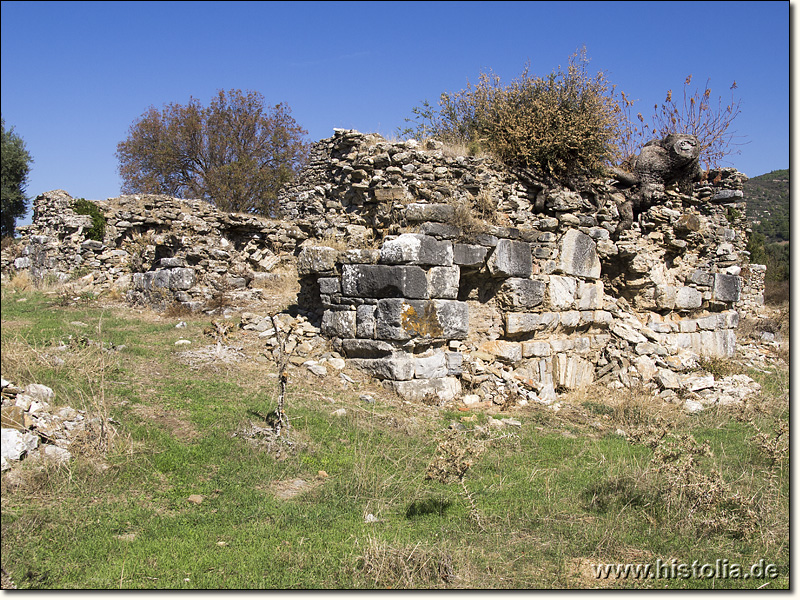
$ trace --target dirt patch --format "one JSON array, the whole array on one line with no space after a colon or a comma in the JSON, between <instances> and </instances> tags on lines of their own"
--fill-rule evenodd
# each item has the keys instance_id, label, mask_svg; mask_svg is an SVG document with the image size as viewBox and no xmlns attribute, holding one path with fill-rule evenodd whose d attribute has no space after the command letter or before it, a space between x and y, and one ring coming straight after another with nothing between
<instances>
[{"instance_id":1,"label":"dirt patch","mask_svg":"<svg viewBox=\"0 0 800 600\"><path fill-rule=\"evenodd\" d=\"M132 412L141 418L153 422L158 426L169 431L172 436L182 441L191 442L200 436L191 423L181 417L173 411L167 412L151 406L141 405L136 405L132 407Z\"/></svg>"},{"instance_id":2,"label":"dirt patch","mask_svg":"<svg viewBox=\"0 0 800 600\"><path fill-rule=\"evenodd\" d=\"M283 500L289 500L303 493L320 486L323 482L322 478L312 479L295 478L288 480L272 482L268 489L277 498Z\"/></svg>"}]
</instances>

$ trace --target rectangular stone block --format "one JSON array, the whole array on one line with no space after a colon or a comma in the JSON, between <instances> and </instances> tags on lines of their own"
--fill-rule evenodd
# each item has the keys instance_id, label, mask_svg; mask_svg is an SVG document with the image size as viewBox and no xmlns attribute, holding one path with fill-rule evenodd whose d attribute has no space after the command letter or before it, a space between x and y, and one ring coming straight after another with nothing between
<instances>
[{"instance_id":1,"label":"rectangular stone block","mask_svg":"<svg viewBox=\"0 0 800 600\"><path fill-rule=\"evenodd\" d=\"M500 239L489 258L487 262L487 266L492 276L505 278L512 277L529 278L532 272L532 257L530 244L520 241L514 241L506 239Z\"/></svg>"},{"instance_id":2,"label":"rectangular stone block","mask_svg":"<svg viewBox=\"0 0 800 600\"><path fill-rule=\"evenodd\" d=\"M453 262L457 265L470 268L481 268L484 264L488 250L485 246L457 243L453 247Z\"/></svg>"},{"instance_id":3,"label":"rectangular stone block","mask_svg":"<svg viewBox=\"0 0 800 600\"><path fill-rule=\"evenodd\" d=\"M427 275L428 279L428 298L455 299L458 297L460 277L460 268L457 266L439 266L430 268Z\"/></svg>"},{"instance_id":4,"label":"rectangular stone block","mask_svg":"<svg viewBox=\"0 0 800 600\"><path fill-rule=\"evenodd\" d=\"M306 246L301 251L297 260L297 264L298 274L302 276L319 273L332 273L335 269L336 262L339 252L333 248L325 246Z\"/></svg>"},{"instance_id":5,"label":"rectangular stone block","mask_svg":"<svg viewBox=\"0 0 800 600\"><path fill-rule=\"evenodd\" d=\"M465 339L468 332L468 309L466 303L452 300L430 300L426 301L393 299L383 299L378 302L375 314L376 318L376 337L380 339L402 341L415 338Z\"/></svg>"},{"instance_id":6,"label":"rectangular stone block","mask_svg":"<svg viewBox=\"0 0 800 600\"><path fill-rule=\"evenodd\" d=\"M562 239L560 247L559 267L564 274L580 277L599 279L601 272L601 265L596 250L596 244L592 238L576 229L570 229Z\"/></svg>"},{"instance_id":7,"label":"rectangular stone block","mask_svg":"<svg viewBox=\"0 0 800 600\"><path fill-rule=\"evenodd\" d=\"M552 351L550 343L543 341L522 342L522 352L523 358L538 357L546 357L551 355Z\"/></svg>"},{"instance_id":8,"label":"rectangular stone block","mask_svg":"<svg viewBox=\"0 0 800 600\"><path fill-rule=\"evenodd\" d=\"M449 241L440 241L430 236L420 234L404 233L396 238L385 242L381 248L380 259L381 263L392 265L403 264L435 266L453 266L453 244Z\"/></svg>"},{"instance_id":9,"label":"rectangular stone block","mask_svg":"<svg viewBox=\"0 0 800 600\"><path fill-rule=\"evenodd\" d=\"M366 265L343 265L342 270L342 293L346 296L368 298L399 298L422 299L427 297L428 283L425 271L418 266Z\"/></svg>"},{"instance_id":10,"label":"rectangular stone block","mask_svg":"<svg viewBox=\"0 0 800 600\"><path fill-rule=\"evenodd\" d=\"M553 356L553 377L555 386L564 388L569 390L578 389L590 385L594 380L594 368L591 362L579 357L560 353Z\"/></svg>"},{"instance_id":11,"label":"rectangular stone block","mask_svg":"<svg viewBox=\"0 0 800 600\"><path fill-rule=\"evenodd\" d=\"M738 276L718 273L714 275L713 296L714 300L721 302L728 302L730 303L739 301L741 293L741 278Z\"/></svg>"},{"instance_id":12,"label":"rectangular stone block","mask_svg":"<svg viewBox=\"0 0 800 600\"><path fill-rule=\"evenodd\" d=\"M412 354L404 353L398 353L385 357L372 359L366 358L360 358L350 359L351 364L377 378L398 381L413 379L415 370L415 361Z\"/></svg>"},{"instance_id":13,"label":"rectangular stone block","mask_svg":"<svg viewBox=\"0 0 800 600\"><path fill-rule=\"evenodd\" d=\"M512 336L535 332L542 329L542 316L538 313L522 313L512 312L505 314L505 323L506 335Z\"/></svg>"},{"instance_id":14,"label":"rectangular stone block","mask_svg":"<svg viewBox=\"0 0 800 600\"><path fill-rule=\"evenodd\" d=\"M321 333L325 336L331 338L339 338L348 339L356 337L356 311L334 311L328 310L323 313L321 328Z\"/></svg>"},{"instance_id":15,"label":"rectangular stone block","mask_svg":"<svg viewBox=\"0 0 800 600\"><path fill-rule=\"evenodd\" d=\"M550 308L557 310L567 310L573 307L577 290L577 281L575 278L555 275L549 276L549 292Z\"/></svg>"},{"instance_id":16,"label":"rectangular stone block","mask_svg":"<svg viewBox=\"0 0 800 600\"><path fill-rule=\"evenodd\" d=\"M428 356L415 357L415 378L420 379L427 379L445 377L447 374L447 361L444 351L440 351Z\"/></svg>"},{"instance_id":17,"label":"rectangular stone block","mask_svg":"<svg viewBox=\"0 0 800 600\"><path fill-rule=\"evenodd\" d=\"M502 307L511 310L523 310L535 307L541 304L544 298L546 285L543 281L519 278L507 278L500 287L496 295L498 301Z\"/></svg>"},{"instance_id":18,"label":"rectangular stone block","mask_svg":"<svg viewBox=\"0 0 800 600\"><path fill-rule=\"evenodd\" d=\"M356 308L356 336L359 338L366 338L370 339L375 337L376 320L375 317L375 305L368 305L361 305Z\"/></svg>"},{"instance_id":19,"label":"rectangular stone block","mask_svg":"<svg viewBox=\"0 0 800 600\"><path fill-rule=\"evenodd\" d=\"M188 290L195 284L195 274L193 269L184 267L170 269L169 280L169 288L175 290Z\"/></svg>"},{"instance_id":20,"label":"rectangular stone block","mask_svg":"<svg viewBox=\"0 0 800 600\"><path fill-rule=\"evenodd\" d=\"M378 358L386 356L392 353L396 349L393 345L387 342L379 340L363 339L342 339L342 351L347 358Z\"/></svg>"},{"instance_id":21,"label":"rectangular stone block","mask_svg":"<svg viewBox=\"0 0 800 600\"><path fill-rule=\"evenodd\" d=\"M455 210L454 207L448 204L427 204L413 203L406 206L405 216L407 221L412 222L434 222L445 223L452 222Z\"/></svg>"}]
</instances>

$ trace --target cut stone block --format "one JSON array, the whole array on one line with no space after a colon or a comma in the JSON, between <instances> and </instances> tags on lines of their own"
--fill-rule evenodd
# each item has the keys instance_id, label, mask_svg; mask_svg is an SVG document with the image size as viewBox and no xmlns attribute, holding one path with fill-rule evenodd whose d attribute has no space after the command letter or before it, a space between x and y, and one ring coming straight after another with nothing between
<instances>
[{"instance_id":1,"label":"cut stone block","mask_svg":"<svg viewBox=\"0 0 800 600\"><path fill-rule=\"evenodd\" d=\"M428 279L428 298L456 299L458 295L460 276L460 268L457 266L441 266L430 268L427 275Z\"/></svg>"},{"instance_id":2,"label":"cut stone block","mask_svg":"<svg viewBox=\"0 0 800 600\"><path fill-rule=\"evenodd\" d=\"M577 290L577 280L572 277L567 277L555 275L549 276L549 288L550 308L557 310L569 310L573 305Z\"/></svg>"},{"instance_id":3,"label":"cut stone block","mask_svg":"<svg viewBox=\"0 0 800 600\"><path fill-rule=\"evenodd\" d=\"M395 381L391 384L398 395L411 402L421 402L430 399L437 399L442 402L448 401L454 399L461 393L461 385L459 380L455 376L435 379L416 379L408 381Z\"/></svg>"},{"instance_id":4,"label":"cut stone block","mask_svg":"<svg viewBox=\"0 0 800 600\"><path fill-rule=\"evenodd\" d=\"M713 296L714 300L722 302L735 302L739 301L741 293L741 278L738 276L718 273L714 275Z\"/></svg>"},{"instance_id":5,"label":"cut stone block","mask_svg":"<svg viewBox=\"0 0 800 600\"><path fill-rule=\"evenodd\" d=\"M364 265L343 265L342 270L342 293L349 297L380 298L401 298L422 299L427 297L428 283L425 271L416 266Z\"/></svg>"},{"instance_id":6,"label":"cut stone block","mask_svg":"<svg viewBox=\"0 0 800 600\"><path fill-rule=\"evenodd\" d=\"M455 211L454 207L448 204L425 204L413 203L407 205L405 213L406 220L413 222L434 222L445 223L452 222Z\"/></svg>"},{"instance_id":7,"label":"cut stone block","mask_svg":"<svg viewBox=\"0 0 800 600\"><path fill-rule=\"evenodd\" d=\"M532 259L531 248L529 244L525 242L500 239L487 262L487 266L492 277L512 277L529 278L532 272Z\"/></svg>"},{"instance_id":8,"label":"cut stone block","mask_svg":"<svg viewBox=\"0 0 800 600\"><path fill-rule=\"evenodd\" d=\"M497 292L496 297L502 307L511 310L529 309L541 304L544 298L546 285L543 281L518 278L510 278L505 280Z\"/></svg>"},{"instance_id":9,"label":"cut stone block","mask_svg":"<svg viewBox=\"0 0 800 600\"><path fill-rule=\"evenodd\" d=\"M453 247L453 258L454 264L470 268L480 268L484 265L488 250L485 246L456 243Z\"/></svg>"},{"instance_id":10,"label":"cut stone block","mask_svg":"<svg viewBox=\"0 0 800 600\"><path fill-rule=\"evenodd\" d=\"M451 241L439 241L429 235L405 233L392 240L385 242L381 249L381 263L393 265L402 264L444 266L453 266L453 246Z\"/></svg>"},{"instance_id":11,"label":"cut stone block","mask_svg":"<svg viewBox=\"0 0 800 600\"><path fill-rule=\"evenodd\" d=\"M335 269L336 260L339 253L333 248L325 246L306 246L301 251L297 260L297 264L298 274L302 276L319 273L332 273Z\"/></svg>"},{"instance_id":12,"label":"cut stone block","mask_svg":"<svg viewBox=\"0 0 800 600\"><path fill-rule=\"evenodd\" d=\"M376 337L380 339L400 341L416 338L465 339L468 332L468 308L466 303L453 300L434 300L422 301L395 299L381 299L377 304L376 313Z\"/></svg>"},{"instance_id":13,"label":"cut stone block","mask_svg":"<svg viewBox=\"0 0 800 600\"><path fill-rule=\"evenodd\" d=\"M601 272L601 265L596 250L596 245L592 238L576 229L570 229L562 239L560 247L559 267L564 274L595 279L599 279Z\"/></svg>"},{"instance_id":14,"label":"cut stone block","mask_svg":"<svg viewBox=\"0 0 800 600\"><path fill-rule=\"evenodd\" d=\"M678 289L675 300L675 309L686 310L700 308L703 302L702 295L699 291L691 287L682 287Z\"/></svg>"},{"instance_id":15,"label":"cut stone block","mask_svg":"<svg viewBox=\"0 0 800 600\"><path fill-rule=\"evenodd\" d=\"M321 333L325 336L331 338L335 337L347 339L356 338L356 311L333 311L329 310L324 312L321 325Z\"/></svg>"}]
</instances>

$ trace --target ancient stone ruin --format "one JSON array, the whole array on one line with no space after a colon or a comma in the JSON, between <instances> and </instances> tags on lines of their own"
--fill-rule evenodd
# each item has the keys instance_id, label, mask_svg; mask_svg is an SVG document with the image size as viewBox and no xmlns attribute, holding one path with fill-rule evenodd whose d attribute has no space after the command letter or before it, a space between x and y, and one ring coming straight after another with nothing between
<instances>
[{"instance_id":1,"label":"ancient stone ruin","mask_svg":"<svg viewBox=\"0 0 800 600\"><path fill-rule=\"evenodd\" d=\"M587 181L573 189L555 185L531 172L509 169L489 158L457 155L438 142L393 142L354 131L336 130L334 136L315 144L307 168L280 193L281 219L222 213L206 202L154 196L125 196L95 203L107 223L101 240L86 239L92 216L75 214L72 197L60 190L36 197L33 224L22 229L21 254L3 254L3 272L28 271L35 278L87 278L96 289L116 289L130 301L164 306L176 302L200 311L215 294L229 294L237 306L249 311L264 297L278 265L294 265L300 284L296 308L321 330L339 356L385 382L407 400L425 401L461 398L467 403L490 399L497 403L556 402L559 392L598 382L614 387L646 386L668 400L685 388L705 389L688 374L699 358L733 356L739 319L762 305L764 267L748 263L742 182L747 178L733 168L700 173L691 139L685 136L645 146L631 173L616 171L615 178Z\"/></svg>"}]
</instances>

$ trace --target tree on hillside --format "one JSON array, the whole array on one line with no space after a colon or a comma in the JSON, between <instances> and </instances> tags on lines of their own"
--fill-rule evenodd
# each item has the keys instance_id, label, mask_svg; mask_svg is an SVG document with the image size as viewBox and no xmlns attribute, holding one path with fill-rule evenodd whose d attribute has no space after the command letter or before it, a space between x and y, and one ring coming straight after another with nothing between
<instances>
[{"instance_id":1,"label":"tree on hillside","mask_svg":"<svg viewBox=\"0 0 800 600\"><path fill-rule=\"evenodd\" d=\"M6 131L4 120L0 118L0 124L2 131L1 177L2 197L2 209L0 213L0 233L3 238L8 236L13 237L16 221L27 213L27 200L25 192L32 157L25 148L25 144L21 137L14 132L13 127Z\"/></svg>"},{"instance_id":2,"label":"tree on hillside","mask_svg":"<svg viewBox=\"0 0 800 600\"><path fill-rule=\"evenodd\" d=\"M277 192L282 185L293 178L305 161L308 147L304 136L308 133L292 119L290 108L282 103L269 108L259 92L235 90L227 92L221 90L208 107L203 107L197 99L191 98L186 105L169 103L160 111L151 106L130 128L127 139L118 144L117 153L123 193L142 193L163 194L183 198L202 198L214 204L222 211L270 215L276 212Z\"/></svg>"}]
</instances>

